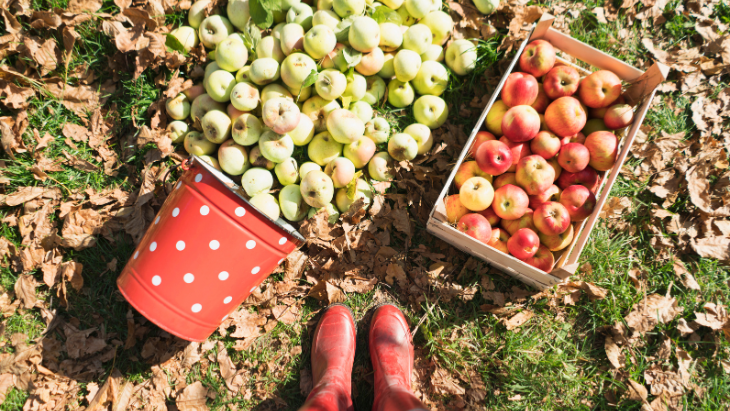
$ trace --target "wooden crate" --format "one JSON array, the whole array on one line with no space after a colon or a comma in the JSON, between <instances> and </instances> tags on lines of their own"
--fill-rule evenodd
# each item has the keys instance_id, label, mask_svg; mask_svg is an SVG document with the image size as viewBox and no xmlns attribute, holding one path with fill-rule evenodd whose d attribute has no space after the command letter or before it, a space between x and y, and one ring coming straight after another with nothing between
<instances>
[{"instance_id":1,"label":"wooden crate","mask_svg":"<svg viewBox=\"0 0 730 411\"><path fill-rule=\"evenodd\" d=\"M443 188L429 217L426 228L430 233L448 242L458 248L483 260L526 283L540 289L547 288L562 281L575 273L578 266L578 260L602 209L610 194L610 190L619 174L631 146L648 110L655 93L656 87L665 80L668 73L668 67L660 63L656 63L644 72L552 28L554 17L545 13L536 24L529 38L522 43L511 63L483 111ZM484 121L494 102L498 100L506 78L518 64L519 58L528 43L538 39L547 40L557 49L598 69L610 70L630 85L623 94L627 103L638 107L633 124L624 133L619 143L619 152L616 164L611 170L601 173L601 185L596 194L597 200L595 210L590 217L574 226L575 232L573 243L563 250L555 253L556 262L551 273L546 273L458 231L446 219L444 199L447 195L457 193L452 183L459 166L464 162L477 134L482 128ZM591 72L559 58L560 63L575 66L583 75Z\"/></svg>"}]
</instances>

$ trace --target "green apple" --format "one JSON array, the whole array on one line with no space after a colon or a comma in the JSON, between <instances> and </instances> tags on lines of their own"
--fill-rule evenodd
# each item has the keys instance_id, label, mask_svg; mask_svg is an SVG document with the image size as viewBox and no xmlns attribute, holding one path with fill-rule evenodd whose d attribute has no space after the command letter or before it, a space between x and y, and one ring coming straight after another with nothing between
<instances>
[{"instance_id":1,"label":"green apple","mask_svg":"<svg viewBox=\"0 0 730 411\"><path fill-rule=\"evenodd\" d=\"M207 88L207 81L210 75L211 74L216 71L221 70L221 69L215 60L214 62L209 63L205 68L203 82L204 87Z\"/></svg>"},{"instance_id":2,"label":"green apple","mask_svg":"<svg viewBox=\"0 0 730 411\"><path fill-rule=\"evenodd\" d=\"M345 146L343 152L344 157L350 160L358 170L365 167L376 151L376 144L369 138L364 136L359 138L355 141Z\"/></svg>"},{"instance_id":3,"label":"green apple","mask_svg":"<svg viewBox=\"0 0 730 411\"><path fill-rule=\"evenodd\" d=\"M311 162L306 162L301 165L299 169L299 174L300 178L304 178L308 172L315 170L322 171L321 166L315 163L310 161Z\"/></svg>"},{"instance_id":4,"label":"green apple","mask_svg":"<svg viewBox=\"0 0 730 411\"><path fill-rule=\"evenodd\" d=\"M366 123L365 136L372 140L376 144L381 144L387 142L390 135L390 126L388 121L381 117L377 117Z\"/></svg>"},{"instance_id":5,"label":"green apple","mask_svg":"<svg viewBox=\"0 0 730 411\"><path fill-rule=\"evenodd\" d=\"M219 43L216 49L216 61L221 69L231 72L238 71L246 64L248 57L248 53L246 47L238 40L228 38Z\"/></svg>"},{"instance_id":6,"label":"green apple","mask_svg":"<svg viewBox=\"0 0 730 411\"><path fill-rule=\"evenodd\" d=\"M302 26L294 23L287 23L281 30L281 37L280 42L281 48L285 55L289 56L295 50L303 50L303 44L305 32Z\"/></svg>"},{"instance_id":7,"label":"green apple","mask_svg":"<svg viewBox=\"0 0 730 411\"><path fill-rule=\"evenodd\" d=\"M218 150L218 157L219 165L223 171L231 175L242 175L249 167L248 154L247 150L243 146L236 144L234 140L230 139L221 144Z\"/></svg>"},{"instance_id":8,"label":"green apple","mask_svg":"<svg viewBox=\"0 0 730 411\"><path fill-rule=\"evenodd\" d=\"M247 23L250 17L249 4L249 0L228 0L227 9L227 15L231 23L240 31L245 31Z\"/></svg>"},{"instance_id":9,"label":"green apple","mask_svg":"<svg viewBox=\"0 0 730 411\"><path fill-rule=\"evenodd\" d=\"M399 108L404 108L412 104L415 98L415 93L410 83L408 82L402 82L396 79L392 79L388 85L388 102L393 106Z\"/></svg>"},{"instance_id":10,"label":"green apple","mask_svg":"<svg viewBox=\"0 0 730 411\"><path fill-rule=\"evenodd\" d=\"M432 129L435 129L443 125L447 118L449 113L448 107L445 101L441 98L436 96L425 95L418 98L415 102L413 108L413 114L417 122L425 125Z\"/></svg>"},{"instance_id":11,"label":"green apple","mask_svg":"<svg viewBox=\"0 0 730 411\"><path fill-rule=\"evenodd\" d=\"M351 182L355 175L356 169L352 161L344 157L338 157L328 163L323 171L331 178L335 188L339 188L347 186Z\"/></svg>"},{"instance_id":12,"label":"green apple","mask_svg":"<svg viewBox=\"0 0 730 411\"><path fill-rule=\"evenodd\" d=\"M208 140L202 133L196 131L192 131L187 133L184 139L184 148L189 154L201 156L206 155L213 153L217 149L218 145Z\"/></svg>"},{"instance_id":13,"label":"green apple","mask_svg":"<svg viewBox=\"0 0 730 411\"><path fill-rule=\"evenodd\" d=\"M446 48L445 58L447 66L458 75L466 75L474 69L477 58L477 53L475 45L468 40L461 39L453 42Z\"/></svg>"},{"instance_id":14,"label":"green apple","mask_svg":"<svg viewBox=\"0 0 730 411\"><path fill-rule=\"evenodd\" d=\"M251 65L249 71L249 78L254 83L261 86L271 83L279 79L280 75L280 70L279 63L273 58L256 58Z\"/></svg>"},{"instance_id":15,"label":"green apple","mask_svg":"<svg viewBox=\"0 0 730 411\"><path fill-rule=\"evenodd\" d=\"M294 145L292 139L286 134L278 134L272 130L265 130L261 135L258 144L262 154L266 159L275 163L280 163L292 156L294 149Z\"/></svg>"},{"instance_id":16,"label":"green apple","mask_svg":"<svg viewBox=\"0 0 730 411\"><path fill-rule=\"evenodd\" d=\"M418 94L425 95L430 95L439 96L444 93L448 86L448 82L449 78L447 69L441 63L433 61L424 61L418 73L411 83Z\"/></svg>"},{"instance_id":17,"label":"green apple","mask_svg":"<svg viewBox=\"0 0 730 411\"><path fill-rule=\"evenodd\" d=\"M372 188L362 179L358 179L356 183L356 189L354 198L350 199L347 195L347 188L340 188L337 192L335 200L337 207L341 213L347 212L352 204L356 201L362 198L366 209L372 203L373 195Z\"/></svg>"},{"instance_id":18,"label":"green apple","mask_svg":"<svg viewBox=\"0 0 730 411\"><path fill-rule=\"evenodd\" d=\"M319 9L319 11L315 12L312 19L312 26L321 25L325 25L334 31L338 24L341 20L335 12L331 10L327 10Z\"/></svg>"},{"instance_id":19,"label":"green apple","mask_svg":"<svg viewBox=\"0 0 730 411\"><path fill-rule=\"evenodd\" d=\"M250 204L252 205L262 213L271 219L275 221L279 219L280 215L280 210L278 202L274 196L268 193L262 193L254 196L249 200Z\"/></svg>"},{"instance_id":20,"label":"green apple","mask_svg":"<svg viewBox=\"0 0 730 411\"><path fill-rule=\"evenodd\" d=\"M396 10L396 11L401 18L401 24L404 26L408 26L408 27L416 23L418 19L414 17L408 12L407 8L404 4Z\"/></svg>"},{"instance_id":21,"label":"green apple","mask_svg":"<svg viewBox=\"0 0 730 411\"><path fill-rule=\"evenodd\" d=\"M316 5L317 10L325 10L329 11L333 9L333 0L317 0Z\"/></svg>"},{"instance_id":22,"label":"green apple","mask_svg":"<svg viewBox=\"0 0 730 411\"><path fill-rule=\"evenodd\" d=\"M336 109L330 113L326 121L327 130L335 141L341 144L349 144L364 134L365 129L364 122L354 113L345 109Z\"/></svg>"},{"instance_id":23,"label":"green apple","mask_svg":"<svg viewBox=\"0 0 730 411\"><path fill-rule=\"evenodd\" d=\"M405 0L381 0L381 4L382 3L389 8L393 10L397 10L398 9L403 5L404 1Z\"/></svg>"},{"instance_id":24,"label":"green apple","mask_svg":"<svg viewBox=\"0 0 730 411\"><path fill-rule=\"evenodd\" d=\"M326 131L327 128L326 123L327 118L333 110L340 108L339 103L335 100L327 100L319 96L313 96L305 101L302 107L302 113L309 117L312 121L315 127L315 131L318 132Z\"/></svg>"},{"instance_id":25,"label":"green apple","mask_svg":"<svg viewBox=\"0 0 730 411\"><path fill-rule=\"evenodd\" d=\"M281 9L285 12L289 10L292 7L296 5L301 3L301 0L280 0L280 5Z\"/></svg>"},{"instance_id":26,"label":"green apple","mask_svg":"<svg viewBox=\"0 0 730 411\"><path fill-rule=\"evenodd\" d=\"M274 169L275 173L280 184L284 186L294 184L298 181L299 178L297 162L294 158L288 158L282 162L277 164Z\"/></svg>"},{"instance_id":27,"label":"green apple","mask_svg":"<svg viewBox=\"0 0 730 411\"><path fill-rule=\"evenodd\" d=\"M349 110L353 113L365 123L371 120L373 116L373 109L371 105L364 101L359 101L354 103L350 106Z\"/></svg>"},{"instance_id":28,"label":"green apple","mask_svg":"<svg viewBox=\"0 0 730 411\"><path fill-rule=\"evenodd\" d=\"M301 195L300 186L295 184L288 185L281 190L279 194L279 205L281 209L281 212L286 219L293 222L297 222L303 220L308 214L311 208L304 200L303 196Z\"/></svg>"},{"instance_id":29,"label":"green apple","mask_svg":"<svg viewBox=\"0 0 730 411\"><path fill-rule=\"evenodd\" d=\"M236 82L251 82L249 74L250 69L250 65L245 65L245 66L238 70L235 76Z\"/></svg>"},{"instance_id":30,"label":"green apple","mask_svg":"<svg viewBox=\"0 0 730 411\"><path fill-rule=\"evenodd\" d=\"M292 100L284 98L275 98L267 100L262 109L262 120L266 126L270 128L277 134L285 134L295 129L299 121L300 116L300 112L299 108Z\"/></svg>"},{"instance_id":31,"label":"green apple","mask_svg":"<svg viewBox=\"0 0 730 411\"><path fill-rule=\"evenodd\" d=\"M272 30L270 35L275 38L281 40L281 34L285 25L287 24L286 22L283 22L276 24Z\"/></svg>"},{"instance_id":32,"label":"green apple","mask_svg":"<svg viewBox=\"0 0 730 411\"><path fill-rule=\"evenodd\" d=\"M419 56L427 50L429 45L433 43L433 35L429 27L423 24L418 23L411 26L407 29L403 35L403 49L410 50L416 52Z\"/></svg>"},{"instance_id":33,"label":"green apple","mask_svg":"<svg viewBox=\"0 0 730 411\"><path fill-rule=\"evenodd\" d=\"M233 140L238 144L245 146L249 146L258 143L260 136L263 131L263 123L256 117L249 113L244 113L235 119L232 125L232 131L231 131Z\"/></svg>"},{"instance_id":34,"label":"green apple","mask_svg":"<svg viewBox=\"0 0 730 411\"><path fill-rule=\"evenodd\" d=\"M217 110L211 110L202 117L201 123L205 137L213 143L220 144L229 138L231 133L231 121L229 116L225 112Z\"/></svg>"},{"instance_id":35,"label":"green apple","mask_svg":"<svg viewBox=\"0 0 730 411\"><path fill-rule=\"evenodd\" d=\"M491 14L498 8L500 4L500 0L473 0L476 7L481 13L486 15Z\"/></svg>"},{"instance_id":36,"label":"green apple","mask_svg":"<svg viewBox=\"0 0 730 411\"><path fill-rule=\"evenodd\" d=\"M260 147L257 145L250 147L249 154L249 161L252 166L264 168L268 170L273 170L276 164L273 162L265 158L261 153Z\"/></svg>"},{"instance_id":37,"label":"green apple","mask_svg":"<svg viewBox=\"0 0 730 411\"><path fill-rule=\"evenodd\" d=\"M287 11L286 18L287 23L293 23L301 25L305 31L312 29L313 12L312 8L308 5L304 3L300 3L293 6Z\"/></svg>"},{"instance_id":38,"label":"green apple","mask_svg":"<svg viewBox=\"0 0 730 411\"><path fill-rule=\"evenodd\" d=\"M378 46L370 52L362 55L360 62L355 66L356 71L364 76L371 76L377 74L382 68L384 64L384 53Z\"/></svg>"},{"instance_id":39,"label":"green apple","mask_svg":"<svg viewBox=\"0 0 730 411\"><path fill-rule=\"evenodd\" d=\"M286 86L288 91L294 96L293 99L297 105L302 106L303 102L310 98L312 92L313 86L306 87L302 89L297 89Z\"/></svg>"},{"instance_id":40,"label":"green apple","mask_svg":"<svg viewBox=\"0 0 730 411\"><path fill-rule=\"evenodd\" d=\"M184 141L185 136L189 130L188 124L183 121L173 121L168 124L166 129L169 134L171 139L173 143L179 143Z\"/></svg>"},{"instance_id":41,"label":"green apple","mask_svg":"<svg viewBox=\"0 0 730 411\"><path fill-rule=\"evenodd\" d=\"M281 47L280 40L272 36L266 36L260 40L256 47L256 59L265 58L272 58L280 64L284 60L286 56L283 51Z\"/></svg>"},{"instance_id":42,"label":"green apple","mask_svg":"<svg viewBox=\"0 0 730 411\"><path fill-rule=\"evenodd\" d=\"M342 18L350 16L358 16L364 13L366 1L364 0L334 0L332 5L335 12Z\"/></svg>"},{"instance_id":43,"label":"green apple","mask_svg":"<svg viewBox=\"0 0 730 411\"><path fill-rule=\"evenodd\" d=\"M241 186L249 197L252 197L261 193L267 193L273 186L274 182L272 173L268 169L257 167L253 167L244 172L241 178Z\"/></svg>"},{"instance_id":44,"label":"green apple","mask_svg":"<svg viewBox=\"0 0 730 411\"><path fill-rule=\"evenodd\" d=\"M339 218L340 214L336 208L332 203L329 203L324 206L326 207L318 208L313 208L315 207L310 208L308 213L307 218L311 219L318 213L322 210L329 216L327 220L329 224L336 224Z\"/></svg>"},{"instance_id":45,"label":"green apple","mask_svg":"<svg viewBox=\"0 0 730 411\"><path fill-rule=\"evenodd\" d=\"M316 93L325 100L334 100L340 97L344 92L347 86L347 78L342 72L332 69L325 69L318 74L318 78L314 85Z\"/></svg>"},{"instance_id":46,"label":"green apple","mask_svg":"<svg viewBox=\"0 0 730 411\"><path fill-rule=\"evenodd\" d=\"M217 170L222 172L224 170L222 170L218 161L216 158L209 155L202 155L197 157L204 161L210 165Z\"/></svg>"},{"instance_id":47,"label":"green apple","mask_svg":"<svg viewBox=\"0 0 730 411\"><path fill-rule=\"evenodd\" d=\"M232 124L235 123L236 119L240 116L245 113L247 113L247 111L242 111L237 109L232 105L234 104L230 104L226 107L226 111L231 120Z\"/></svg>"},{"instance_id":48,"label":"green apple","mask_svg":"<svg viewBox=\"0 0 730 411\"><path fill-rule=\"evenodd\" d=\"M323 171L312 170L302 180L300 187L300 192L304 198L306 203L313 207L322 207L331 202L334 196L334 186L332 180Z\"/></svg>"},{"instance_id":49,"label":"green apple","mask_svg":"<svg viewBox=\"0 0 730 411\"><path fill-rule=\"evenodd\" d=\"M181 93L174 98L168 98L165 105L166 111L169 117L175 120L183 120L187 118L190 114L191 106L190 102L185 94Z\"/></svg>"},{"instance_id":50,"label":"green apple","mask_svg":"<svg viewBox=\"0 0 730 411\"><path fill-rule=\"evenodd\" d=\"M304 81L312 71L317 69L316 64L312 58L303 53L293 53L286 57L281 66L281 77L284 83L289 87L297 89L301 88Z\"/></svg>"},{"instance_id":51,"label":"green apple","mask_svg":"<svg viewBox=\"0 0 730 411\"><path fill-rule=\"evenodd\" d=\"M289 132L288 134L292 139L294 145L299 146L304 146L308 144L313 139L315 130L314 125L310 118L305 115L301 115L298 123L295 129Z\"/></svg>"},{"instance_id":52,"label":"green apple","mask_svg":"<svg viewBox=\"0 0 730 411\"><path fill-rule=\"evenodd\" d=\"M335 35L332 29L325 25L317 25L307 32L304 38L303 44L305 52L315 60L319 60L323 58L333 51L337 43Z\"/></svg>"},{"instance_id":53,"label":"green apple","mask_svg":"<svg viewBox=\"0 0 730 411\"><path fill-rule=\"evenodd\" d=\"M189 25L195 29L198 29L205 18L206 17L205 13L206 7L210 4L210 0L199 0L192 5L188 11L188 21Z\"/></svg>"},{"instance_id":54,"label":"green apple","mask_svg":"<svg viewBox=\"0 0 730 411\"><path fill-rule=\"evenodd\" d=\"M364 97L367 90L367 83L364 76L354 73L352 79L348 79L348 83L345 91L342 96L344 98L349 96L352 102L361 100Z\"/></svg>"},{"instance_id":55,"label":"green apple","mask_svg":"<svg viewBox=\"0 0 730 411\"><path fill-rule=\"evenodd\" d=\"M414 51L405 49L401 49L395 56L394 60L393 60L396 79L402 82L407 82L415 78L419 70L422 63L421 60L420 55Z\"/></svg>"},{"instance_id":56,"label":"green apple","mask_svg":"<svg viewBox=\"0 0 730 411\"><path fill-rule=\"evenodd\" d=\"M386 85L384 81L381 77L377 76L370 76L366 78L366 92L361 101L365 102L370 105L377 105L383 97L385 93Z\"/></svg>"},{"instance_id":57,"label":"green apple","mask_svg":"<svg viewBox=\"0 0 730 411\"><path fill-rule=\"evenodd\" d=\"M329 132L323 132L314 136L307 148L308 155L311 160L321 166L324 166L334 159L340 156L343 149L343 145L339 143L331 136Z\"/></svg>"},{"instance_id":58,"label":"green apple","mask_svg":"<svg viewBox=\"0 0 730 411\"><path fill-rule=\"evenodd\" d=\"M394 177L394 159L386 152L379 152L372 157L368 164L368 173L371 178L378 181L391 181Z\"/></svg>"},{"instance_id":59,"label":"green apple","mask_svg":"<svg viewBox=\"0 0 730 411\"><path fill-rule=\"evenodd\" d=\"M390 79L395 77L395 73L394 64L395 53L385 53L384 58L384 63L382 69L376 74L380 77L384 79Z\"/></svg>"},{"instance_id":60,"label":"green apple","mask_svg":"<svg viewBox=\"0 0 730 411\"><path fill-rule=\"evenodd\" d=\"M258 88L253 84L246 82L240 82L236 84L231 92L230 100L232 105L237 109L243 111L252 111L258 106L260 99Z\"/></svg>"},{"instance_id":61,"label":"green apple","mask_svg":"<svg viewBox=\"0 0 730 411\"><path fill-rule=\"evenodd\" d=\"M229 101L231 92L236 84L235 77L230 72L223 70L218 70L210 74L207 82L207 86L206 90L208 95L216 101L223 103Z\"/></svg>"},{"instance_id":62,"label":"green apple","mask_svg":"<svg viewBox=\"0 0 730 411\"><path fill-rule=\"evenodd\" d=\"M361 16L354 19L348 33L348 41L353 48L363 53L368 53L377 47L380 42L380 28L377 22L372 18L365 16Z\"/></svg>"},{"instance_id":63,"label":"green apple","mask_svg":"<svg viewBox=\"0 0 730 411\"><path fill-rule=\"evenodd\" d=\"M199 38L206 48L215 49L219 43L226 39L234 30L232 25L228 19L219 15L213 15L204 19L199 26Z\"/></svg>"},{"instance_id":64,"label":"green apple","mask_svg":"<svg viewBox=\"0 0 730 411\"><path fill-rule=\"evenodd\" d=\"M388 152L393 159L400 161L413 160L418 154L418 145L415 139L411 135L404 133L397 133L392 136L388 142Z\"/></svg>"},{"instance_id":65,"label":"green apple","mask_svg":"<svg viewBox=\"0 0 730 411\"><path fill-rule=\"evenodd\" d=\"M420 55L423 62L427 61L431 61L442 62L444 59L444 52L443 47L439 45L431 44L427 50L427 51Z\"/></svg>"},{"instance_id":66,"label":"green apple","mask_svg":"<svg viewBox=\"0 0 730 411\"><path fill-rule=\"evenodd\" d=\"M190 114L195 126L202 130L201 123L203 116L208 112L214 110L223 111L227 110L225 105L214 100L207 94L202 94L193 100L190 110Z\"/></svg>"},{"instance_id":67,"label":"green apple","mask_svg":"<svg viewBox=\"0 0 730 411\"><path fill-rule=\"evenodd\" d=\"M424 18L429 12L441 9L441 0L405 0L404 5L410 15L417 19Z\"/></svg>"},{"instance_id":68,"label":"green apple","mask_svg":"<svg viewBox=\"0 0 730 411\"><path fill-rule=\"evenodd\" d=\"M381 33L379 47L385 52L389 52L397 50L403 43L403 33L398 25L391 22L385 22L379 24Z\"/></svg>"},{"instance_id":69,"label":"green apple","mask_svg":"<svg viewBox=\"0 0 730 411\"><path fill-rule=\"evenodd\" d=\"M182 26L170 32L170 34L176 38L182 45L187 52L188 52L199 44L199 41L197 31L193 27L187 26Z\"/></svg>"},{"instance_id":70,"label":"green apple","mask_svg":"<svg viewBox=\"0 0 730 411\"><path fill-rule=\"evenodd\" d=\"M445 43L454 27L454 23L451 17L446 13L440 10L435 10L428 13L419 23L428 26L428 27L433 35L432 43L436 45L441 45Z\"/></svg>"},{"instance_id":71,"label":"green apple","mask_svg":"<svg viewBox=\"0 0 730 411\"><path fill-rule=\"evenodd\" d=\"M276 98L285 98L289 99L293 101L294 99L291 93L282 84L272 83L265 86L261 91L261 105L265 104L269 99Z\"/></svg>"},{"instance_id":72,"label":"green apple","mask_svg":"<svg viewBox=\"0 0 730 411\"><path fill-rule=\"evenodd\" d=\"M418 145L418 155L422 155L430 151L433 145L433 138L432 133L430 128L422 124L417 123L413 123L405 128L402 133L408 134L415 139Z\"/></svg>"},{"instance_id":73,"label":"green apple","mask_svg":"<svg viewBox=\"0 0 730 411\"><path fill-rule=\"evenodd\" d=\"M347 47L343 45L343 47L336 46L335 49L338 52L334 55L332 67L327 67L337 69L343 72L347 71L351 67L353 67L360 63L362 59L362 53L358 51L351 47ZM328 61L325 58L324 62Z\"/></svg>"}]
</instances>

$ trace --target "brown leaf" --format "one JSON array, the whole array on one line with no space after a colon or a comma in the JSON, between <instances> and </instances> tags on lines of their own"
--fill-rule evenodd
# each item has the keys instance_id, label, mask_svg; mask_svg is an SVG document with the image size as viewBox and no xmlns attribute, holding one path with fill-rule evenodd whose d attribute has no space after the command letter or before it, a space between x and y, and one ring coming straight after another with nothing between
<instances>
[{"instance_id":1,"label":"brown leaf","mask_svg":"<svg viewBox=\"0 0 730 411\"><path fill-rule=\"evenodd\" d=\"M535 314L531 311L526 309L508 319L503 319L499 321L504 324L507 330L512 330L517 328L524 324L531 319Z\"/></svg>"},{"instance_id":2,"label":"brown leaf","mask_svg":"<svg viewBox=\"0 0 730 411\"><path fill-rule=\"evenodd\" d=\"M62 134L66 137L68 137L78 142L88 142L90 134L90 132L87 128L77 124L66 122L62 130Z\"/></svg>"},{"instance_id":3,"label":"brown leaf","mask_svg":"<svg viewBox=\"0 0 730 411\"><path fill-rule=\"evenodd\" d=\"M92 209L78 209L68 213L64 219L64 223L61 231L62 241L61 245L64 247L71 247L78 251L92 246L96 244L96 240L95 236L99 233L104 222L102 216L96 211Z\"/></svg>"},{"instance_id":4,"label":"brown leaf","mask_svg":"<svg viewBox=\"0 0 730 411\"><path fill-rule=\"evenodd\" d=\"M77 13L88 12L92 13L97 12L101 7L103 3L99 0L69 0L67 10L72 13Z\"/></svg>"},{"instance_id":5,"label":"brown leaf","mask_svg":"<svg viewBox=\"0 0 730 411\"><path fill-rule=\"evenodd\" d=\"M642 402L646 402L648 397L648 392L645 386L631 379L628 380L629 383L627 387L628 389L629 400Z\"/></svg>"},{"instance_id":6,"label":"brown leaf","mask_svg":"<svg viewBox=\"0 0 730 411\"><path fill-rule=\"evenodd\" d=\"M679 278L683 285L689 289L700 291L701 289L699 285L692 274L687 270L683 262L675 256L673 259L673 266L675 273Z\"/></svg>"},{"instance_id":7,"label":"brown leaf","mask_svg":"<svg viewBox=\"0 0 730 411\"><path fill-rule=\"evenodd\" d=\"M458 384L457 379L450 375L447 370L437 365L431 376L431 385L436 392L442 395L465 395L465 389Z\"/></svg>"},{"instance_id":8,"label":"brown leaf","mask_svg":"<svg viewBox=\"0 0 730 411\"><path fill-rule=\"evenodd\" d=\"M400 265L395 263L392 263L387 267L385 279L387 283L393 285L397 281L399 285L403 288L407 287L408 279L406 273Z\"/></svg>"},{"instance_id":9,"label":"brown leaf","mask_svg":"<svg viewBox=\"0 0 730 411\"><path fill-rule=\"evenodd\" d=\"M689 244L696 253L700 256L706 258L712 258L725 261L730 260L730 238L722 237L710 237L708 238L692 239Z\"/></svg>"},{"instance_id":10,"label":"brown leaf","mask_svg":"<svg viewBox=\"0 0 730 411\"><path fill-rule=\"evenodd\" d=\"M36 305L37 299L35 290L39 284L32 275L20 275L17 280L14 287L15 294L20 300L25 308L28 309L32 308Z\"/></svg>"},{"instance_id":11,"label":"brown leaf","mask_svg":"<svg viewBox=\"0 0 730 411\"><path fill-rule=\"evenodd\" d=\"M0 80L0 102L9 108L17 110L27 108L29 104L28 100L36 94L35 90L30 87L24 87L18 86L10 82L6 82L5 80Z\"/></svg>"},{"instance_id":12,"label":"brown leaf","mask_svg":"<svg viewBox=\"0 0 730 411\"><path fill-rule=\"evenodd\" d=\"M725 306L712 303L706 303L704 306L705 312L695 312L696 319L695 322L702 326L708 327L714 330L725 330L725 334L730 334L730 317Z\"/></svg>"},{"instance_id":13,"label":"brown leaf","mask_svg":"<svg viewBox=\"0 0 730 411\"><path fill-rule=\"evenodd\" d=\"M228 353L223 344L219 343L219 351L217 355L216 360L219 366L219 370L229 390L234 393L237 393L240 389L243 382L242 377L238 376L236 368L228 355Z\"/></svg>"},{"instance_id":14,"label":"brown leaf","mask_svg":"<svg viewBox=\"0 0 730 411\"><path fill-rule=\"evenodd\" d=\"M46 192L46 188L42 187L22 187L13 193L0 199L0 203L12 207L25 203L40 197Z\"/></svg>"},{"instance_id":15,"label":"brown leaf","mask_svg":"<svg viewBox=\"0 0 730 411\"><path fill-rule=\"evenodd\" d=\"M192 384L188 385L176 399L175 404L180 411L206 411L209 409L206 404L206 399L208 392L207 388L204 387L200 381L197 381Z\"/></svg>"},{"instance_id":16,"label":"brown leaf","mask_svg":"<svg viewBox=\"0 0 730 411\"><path fill-rule=\"evenodd\" d=\"M604 344L604 348L606 352L607 357L614 368L618 369L622 368L625 364L625 356L614 340L611 336L606 336Z\"/></svg>"},{"instance_id":17,"label":"brown leaf","mask_svg":"<svg viewBox=\"0 0 730 411\"><path fill-rule=\"evenodd\" d=\"M46 82L45 89L61 101L64 106L78 115L83 118L88 118L89 113L99 106L99 100L100 96L95 87L83 85L76 87L66 84L61 79L50 79Z\"/></svg>"},{"instance_id":18,"label":"brown leaf","mask_svg":"<svg viewBox=\"0 0 730 411\"><path fill-rule=\"evenodd\" d=\"M59 268L62 272L62 277L64 280L69 282L76 291L80 291L83 286L84 282L82 275L83 265L74 261L70 261L62 264Z\"/></svg>"}]
</instances>

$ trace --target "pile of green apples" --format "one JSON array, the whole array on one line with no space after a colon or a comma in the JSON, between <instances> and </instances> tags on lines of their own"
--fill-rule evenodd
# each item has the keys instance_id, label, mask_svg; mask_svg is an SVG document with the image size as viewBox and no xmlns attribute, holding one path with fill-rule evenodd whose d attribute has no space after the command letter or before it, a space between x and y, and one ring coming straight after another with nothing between
<instances>
[{"instance_id":1,"label":"pile of green apples","mask_svg":"<svg viewBox=\"0 0 730 411\"><path fill-rule=\"evenodd\" d=\"M199 0L190 7L187 26L179 27L170 33L187 52L203 43L209 58L202 83L191 87L166 102L167 115L174 120L167 126L174 143L184 143L184 148L240 182L251 203L270 218L297 222L326 207L332 222L361 197L367 206L373 197L372 181L392 181L394 161L408 161L428 152L433 144L432 130L442 126L448 117L448 106L440 96L448 89L450 73L463 76L473 70L478 56L473 42L455 39L443 50L453 28L453 20L442 8L441 0L385 0L381 3L363 0L317 0L316 7L299 0L282 0L273 14L273 28L264 28L252 18L250 9L260 10L260 0L250 8L249 0L228 0L225 16L220 9L206 16L210 0ZM373 106L384 107L385 101L394 108L411 108L416 123L395 131L385 118L377 116ZM271 194L278 189L278 198Z\"/></svg>"}]
</instances>

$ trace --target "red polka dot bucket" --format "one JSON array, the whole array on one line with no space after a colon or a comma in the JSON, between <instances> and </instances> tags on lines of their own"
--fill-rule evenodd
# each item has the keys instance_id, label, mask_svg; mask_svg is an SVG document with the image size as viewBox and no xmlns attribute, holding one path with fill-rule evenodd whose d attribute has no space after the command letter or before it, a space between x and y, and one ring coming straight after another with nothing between
<instances>
[{"instance_id":1,"label":"red polka dot bucket","mask_svg":"<svg viewBox=\"0 0 730 411\"><path fill-rule=\"evenodd\" d=\"M190 341L203 341L214 332L221 322L245 300L291 252L303 244L304 240L295 228L282 219L275 221L261 213L244 198L242 189L224 174L197 157L193 157L188 169L184 172L117 280L118 288L130 304L145 317L169 333Z\"/></svg>"}]
</instances>

